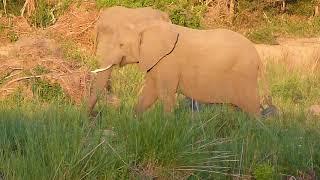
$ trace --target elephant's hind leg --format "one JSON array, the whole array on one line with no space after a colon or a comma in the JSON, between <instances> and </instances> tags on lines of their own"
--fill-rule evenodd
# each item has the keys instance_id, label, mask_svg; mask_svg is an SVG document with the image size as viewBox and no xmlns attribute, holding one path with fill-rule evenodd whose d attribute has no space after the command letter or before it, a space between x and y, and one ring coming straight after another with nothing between
<instances>
[{"instance_id":1,"label":"elephant's hind leg","mask_svg":"<svg viewBox=\"0 0 320 180\"><path fill-rule=\"evenodd\" d=\"M106 70L108 71L99 72L99 73L96 77L96 78L93 83L92 87L93 87L92 91L89 97L89 113L93 113L92 112L97 101L98 97L99 94L104 93L105 89L105 88L107 85L107 81L106 79L110 76L111 72L112 71Z\"/></svg>"},{"instance_id":2,"label":"elephant's hind leg","mask_svg":"<svg viewBox=\"0 0 320 180\"><path fill-rule=\"evenodd\" d=\"M135 112L138 114L139 114L143 112L147 109L157 100L158 96L157 89L156 91L156 86L154 80L147 76L144 86L143 86L139 96L138 102L135 108Z\"/></svg>"}]
</instances>

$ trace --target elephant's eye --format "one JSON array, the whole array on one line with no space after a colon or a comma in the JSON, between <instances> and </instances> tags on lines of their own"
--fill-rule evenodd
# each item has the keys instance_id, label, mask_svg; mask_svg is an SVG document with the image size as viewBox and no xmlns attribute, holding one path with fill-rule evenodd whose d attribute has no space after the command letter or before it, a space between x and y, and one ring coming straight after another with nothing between
<instances>
[{"instance_id":1,"label":"elephant's eye","mask_svg":"<svg viewBox=\"0 0 320 180\"><path fill-rule=\"evenodd\" d=\"M124 44L122 43L120 43L120 48L124 46Z\"/></svg>"}]
</instances>

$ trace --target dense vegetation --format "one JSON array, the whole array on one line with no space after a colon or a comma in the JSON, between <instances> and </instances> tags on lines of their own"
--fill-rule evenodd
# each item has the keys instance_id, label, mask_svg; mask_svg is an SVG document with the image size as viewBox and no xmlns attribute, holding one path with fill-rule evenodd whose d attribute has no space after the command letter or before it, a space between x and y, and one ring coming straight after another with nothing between
<instances>
[{"instance_id":1,"label":"dense vegetation","mask_svg":"<svg viewBox=\"0 0 320 180\"><path fill-rule=\"evenodd\" d=\"M162 113L162 105L158 104L141 118L135 118L132 112L133 105L136 101L136 96L142 77L133 67L126 67L115 74L114 85L115 91L123 100L120 109L105 106L104 101L100 101L97 118L89 120L83 106L78 108L62 100L54 100L49 104L39 103L38 98L31 102L23 100L18 94L11 99L0 102L0 172L10 179L75 179L90 178L125 179L132 177L156 176L170 179L174 177L178 179L188 176L192 179L224 179L228 176L251 175L258 179L278 179L289 175L298 176L299 172L304 173L309 171L320 172L320 155L319 148L320 124L318 118L305 114L304 109L320 96L319 77L304 73L297 73L293 75L282 68L270 66L268 77L272 85L271 89L277 105L281 108L282 114L278 117L267 119L253 119L240 112L236 112L225 106L207 106L199 113L191 113L183 98L179 98L179 106L172 115L166 115Z\"/></svg>"},{"instance_id":2,"label":"dense vegetation","mask_svg":"<svg viewBox=\"0 0 320 180\"><path fill-rule=\"evenodd\" d=\"M160 102L140 118L134 117L132 110L137 99L137 95L144 76L132 65L113 72L113 90L121 99L121 106L117 109L106 105L102 97L96 109L100 112L96 118L89 119L84 107L78 107L69 103L68 97L64 97L60 87L40 81L34 81L33 92L38 95L30 101L17 92L8 99L0 101L0 178L9 179L121 179L151 177L158 177L166 179L180 179L188 177L192 179L226 179L235 176L251 176L259 180L276 179L293 176L297 177L313 172L320 174L320 120L306 113L305 109L311 105L319 102L320 92L320 71L299 70L287 70L285 66L269 63L267 69L267 75L274 101L282 113L277 117L266 119L256 119L235 111L226 106L207 106L199 113L192 113L187 106L184 98L179 95L179 102L174 114L164 115ZM256 42L275 43L277 36L309 37L320 35L320 22L318 17L308 18L312 16L314 2L306 0L290 2L285 13L279 12L277 8L261 0L239 0L238 10L231 21L224 19L214 26L226 27L242 32ZM168 12L174 23L194 28L208 28L204 21L204 14L209 7L199 1L175 0L96 0L99 7L118 5L132 7L153 6ZM72 1L61 1L59 6L40 0L35 12L29 19L35 26L44 27L51 25L52 12L58 18ZM65 56L83 61L84 66L91 66L90 58L78 52L76 47L69 47ZM16 0L7 2L7 13L18 14L24 2ZM45 69L37 69L40 74ZM58 6L54 12L50 10Z\"/></svg>"},{"instance_id":3,"label":"dense vegetation","mask_svg":"<svg viewBox=\"0 0 320 180\"><path fill-rule=\"evenodd\" d=\"M193 28L203 28L226 27L233 30L238 31L244 34L256 43L268 43L273 44L277 43L276 38L280 36L295 37L312 37L320 34L320 18L316 16L313 18L315 6L320 4L317 0L291 0L287 1L286 9L284 12L279 10L279 5L269 0L239 0L235 7L234 14L230 15L228 12L227 0L221 0L210 1L182 0L96 0L98 7L101 8L119 5L129 7L143 7L150 6L167 12L174 23ZM82 3L79 1L67 0L57 1L53 1L39 0L35 6L34 12L30 15L29 20L33 25L40 27L45 27L53 24L58 17L62 14L72 2ZM16 15L20 15L23 5L23 1L19 0L14 0L7 3L7 12ZM204 16L209 9L220 12L213 17L209 17L212 23L208 25L205 21L209 21ZM1 8L5 0L0 3ZM230 18L227 16L233 16Z\"/></svg>"}]
</instances>

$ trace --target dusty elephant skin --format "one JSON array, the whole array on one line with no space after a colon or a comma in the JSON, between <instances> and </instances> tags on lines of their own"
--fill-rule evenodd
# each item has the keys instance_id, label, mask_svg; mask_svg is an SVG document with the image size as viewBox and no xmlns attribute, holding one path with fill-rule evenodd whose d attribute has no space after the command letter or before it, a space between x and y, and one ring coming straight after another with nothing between
<instances>
[{"instance_id":1,"label":"dusty elephant skin","mask_svg":"<svg viewBox=\"0 0 320 180\"><path fill-rule=\"evenodd\" d=\"M225 29L203 30L197 30L183 27L162 21L158 21L148 25L140 24L130 24L120 29L115 30L106 26L103 30L105 37L111 37L112 41L106 38L98 38L97 51L97 55L102 63L102 67L107 67L111 65L122 65L138 63L141 70L146 73L145 79L145 83L141 91L135 111L141 113L148 109L159 98L164 104L164 111L171 112L175 105L175 95L178 89L186 96L198 101L206 103L230 103L239 107L243 110L251 114L259 114L260 100L258 92L258 77L261 66L261 60L255 48L251 42L243 36L235 32ZM101 79L104 80L108 79L112 68L110 68L103 73L97 75L97 80ZM101 83L94 87L101 89L105 84ZM90 107L95 106L92 102Z\"/></svg>"},{"instance_id":2,"label":"dusty elephant skin","mask_svg":"<svg viewBox=\"0 0 320 180\"><path fill-rule=\"evenodd\" d=\"M140 24L146 26L154 21L162 21L166 22L171 23L169 16L165 13L161 11L153 9L149 7L132 9L119 6L115 6L102 10L102 11L95 27L95 37L96 53L99 57L99 63L102 69L111 64L105 58L105 53L109 52L111 46L107 44L113 44L117 35L110 32L110 31L114 32L122 29L131 24ZM107 80L110 81L111 75L109 72L100 71L94 84L93 85L94 88L90 97L89 98L89 111L91 112L96 103L98 93L105 92L104 89L111 90L111 86L109 82L107 85Z\"/></svg>"}]
</instances>

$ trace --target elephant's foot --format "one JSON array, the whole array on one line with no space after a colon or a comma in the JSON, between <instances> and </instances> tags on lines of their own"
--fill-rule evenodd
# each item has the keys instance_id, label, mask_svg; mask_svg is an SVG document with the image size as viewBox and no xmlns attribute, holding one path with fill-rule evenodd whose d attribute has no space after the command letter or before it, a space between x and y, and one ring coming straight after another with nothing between
<instances>
[{"instance_id":1,"label":"elephant's foot","mask_svg":"<svg viewBox=\"0 0 320 180\"><path fill-rule=\"evenodd\" d=\"M188 105L191 109L193 111L199 112L201 110L201 106L200 102L197 101L191 98L187 98L188 104Z\"/></svg>"},{"instance_id":2,"label":"elephant's foot","mask_svg":"<svg viewBox=\"0 0 320 180\"><path fill-rule=\"evenodd\" d=\"M113 107L117 108L120 107L120 100L116 95L112 94L107 94L106 100L107 102L107 104L109 104Z\"/></svg>"},{"instance_id":3,"label":"elephant's foot","mask_svg":"<svg viewBox=\"0 0 320 180\"><path fill-rule=\"evenodd\" d=\"M265 108L264 107L260 107L262 108L262 111L260 113L261 117L264 118L273 117L279 115L279 111L277 107L273 105L269 105L269 106Z\"/></svg>"}]
</instances>

